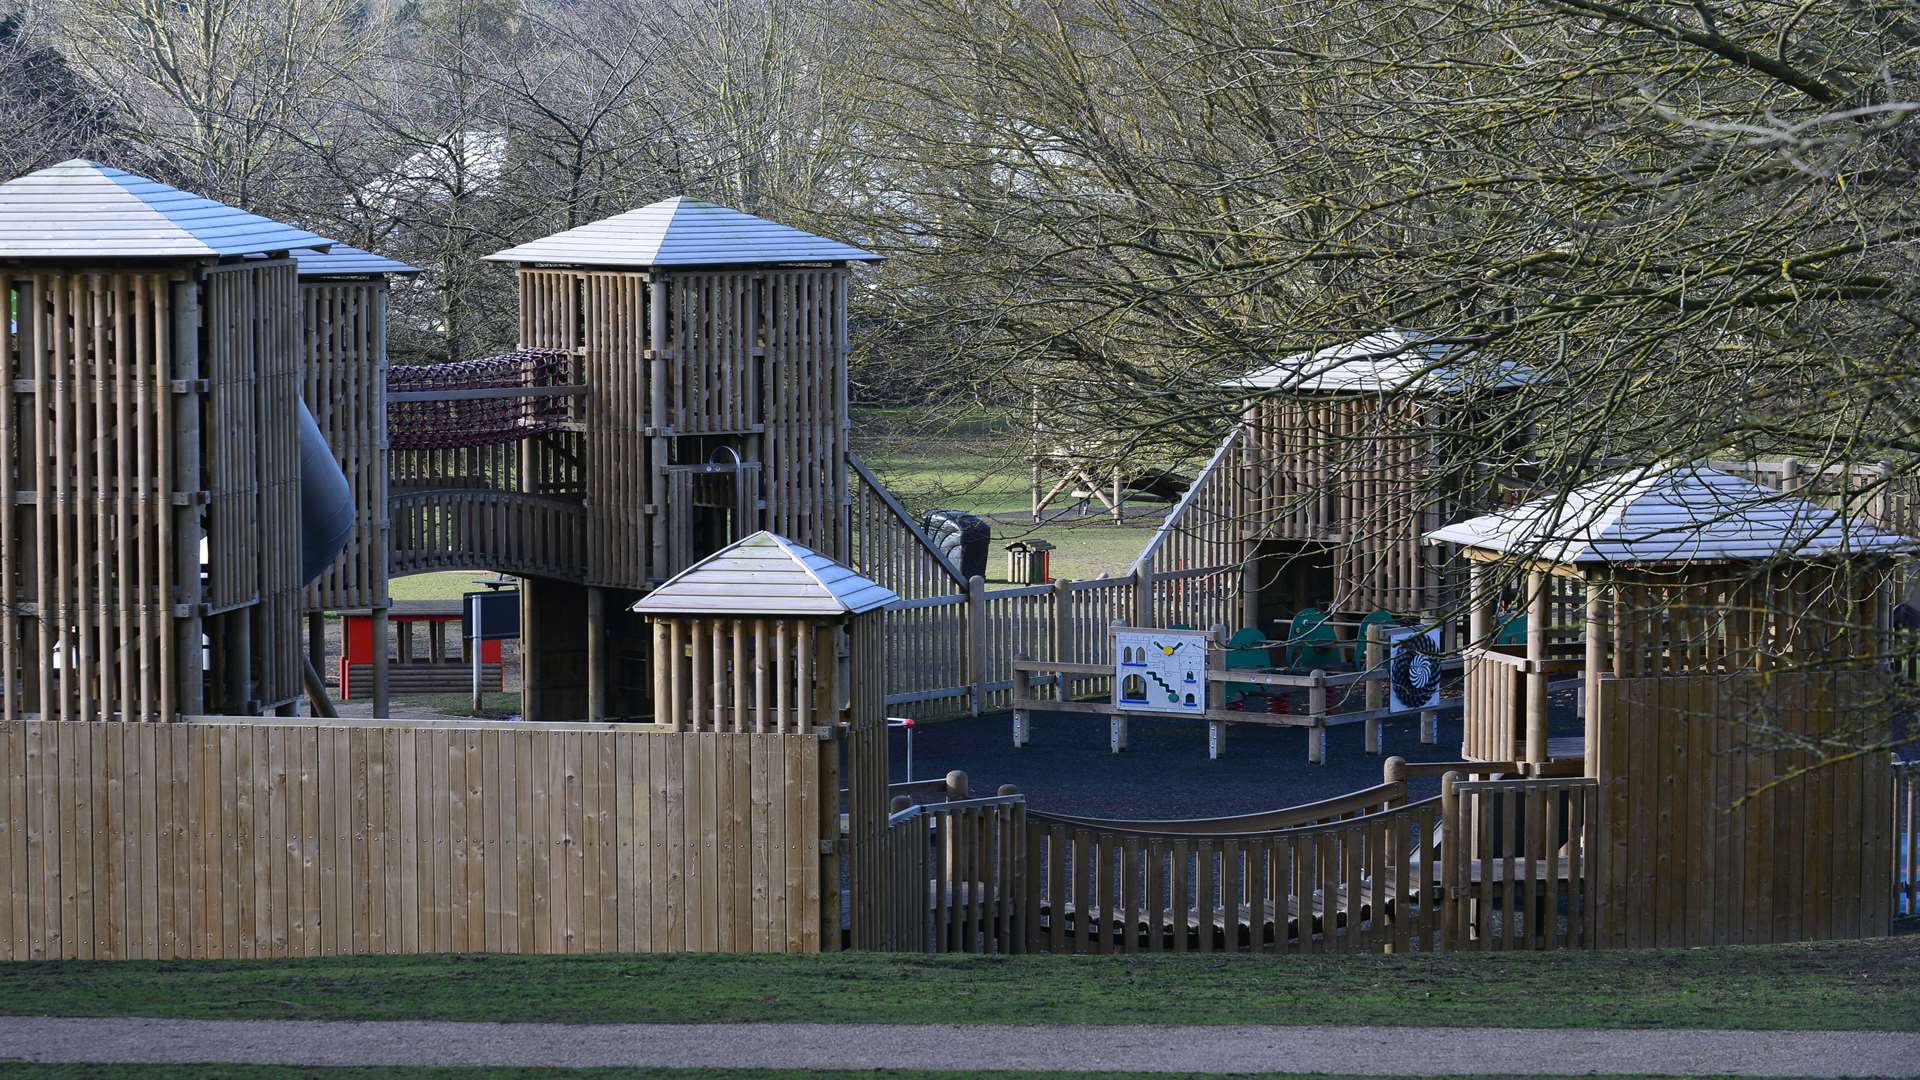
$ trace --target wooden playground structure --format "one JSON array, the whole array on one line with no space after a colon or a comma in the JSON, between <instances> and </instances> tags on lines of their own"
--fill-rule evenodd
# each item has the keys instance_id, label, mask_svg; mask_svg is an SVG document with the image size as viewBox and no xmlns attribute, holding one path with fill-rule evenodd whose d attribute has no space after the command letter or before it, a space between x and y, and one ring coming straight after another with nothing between
<instances>
[{"instance_id":1,"label":"wooden playground structure","mask_svg":"<svg viewBox=\"0 0 1920 1080\"><path fill-rule=\"evenodd\" d=\"M768 951L1413 951L1697 944L1877 934L1915 903L1915 774L1881 754L1813 770L1824 740L1872 722L1876 649L1892 556L1909 542L1797 499L1784 519L1754 511L1745 546L1598 561L1563 545L1533 505L1445 527L1471 500L1401 513L1404 439L1334 485L1321 450L1406 419L1444 390L1374 368L1366 394L1294 383L1263 388L1124 577L993 589L961 577L847 447L847 292L859 249L692 200L670 200L499 253L521 281L521 341L499 358L387 368L384 290L404 266L93 163L73 162L1 186L0 271L19 319L0 330L0 690L0 959L261 957L426 952ZM1382 607L1418 621L1465 602L1464 699L1468 730L1459 762L1387 761L1382 785L1323 803L1202 822L1098 819L1038 811L1018 792L899 806L926 786L890 784L885 717L893 710L1073 709L1114 690L1114 628L1261 628L1289 556L1270 542L1331 554L1332 613ZM527 722L298 716L316 610L366 612L368 688L384 714L394 575L440 569L492 570L521 578ZM1388 717L1381 671L1229 669L1211 650L1200 684L1306 698L1300 713L1201 710L1204 722L1368 723ZM345 547L308 572L303 414L351 491ZM1582 680L1589 708L1578 746L1547 740L1543 693L1555 676ZM1678 507L1741 483L1676 467L1628 490ZM1524 596L1525 644L1496 645L1495 595ZM113 213L164 224L162 240L102 228ZM1411 783L1439 776L1441 794L1414 800Z\"/></svg>"}]
</instances>

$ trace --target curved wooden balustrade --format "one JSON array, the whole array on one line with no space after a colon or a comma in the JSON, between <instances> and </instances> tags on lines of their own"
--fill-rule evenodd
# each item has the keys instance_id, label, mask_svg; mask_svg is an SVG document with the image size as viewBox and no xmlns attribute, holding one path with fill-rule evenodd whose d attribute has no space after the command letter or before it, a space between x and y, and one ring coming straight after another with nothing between
<instances>
[{"instance_id":1,"label":"curved wooden balustrade","mask_svg":"<svg viewBox=\"0 0 1920 1080\"><path fill-rule=\"evenodd\" d=\"M578 500L551 496L484 490L430 490L395 495L389 502L391 521L391 574L395 576L444 570L485 569L510 574L582 581L587 569L584 507Z\"/></svg>"}]
</instances>

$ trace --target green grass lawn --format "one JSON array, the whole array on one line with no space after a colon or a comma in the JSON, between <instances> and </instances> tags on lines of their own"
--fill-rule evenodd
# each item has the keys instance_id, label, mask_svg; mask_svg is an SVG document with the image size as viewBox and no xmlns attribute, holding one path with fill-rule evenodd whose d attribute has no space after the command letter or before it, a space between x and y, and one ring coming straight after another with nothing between
<instances>
[{"instance_id":1,"label":"green grass lawn","mask_svg":"<svg viewBox=\"0 0 1920 1080\"><path fill-rule=\"evenodd\" d=\"M14 963L0 966L0 1015L606 1022L739 1022L743 1021L1163 1024L1355 1024L1460 1026L1920 1030L1920 934L1876 941L1672 951L1293 957L1160 956L971 958L860 954L812 957L694 955L555 957L455 956L338 958L272 961Z\"/></svg>"},{"instance_id":2,"label":"green grass lawn","mask_svg":"<svg viewBox=\"0 0 1920 1080\"><path fill-rule=\"evenodd\" d=\"M491 578L491 574L479 571L450 571L415 575L391 579L389 587L391 598L395 600L422 600L459 599L464 593L482 590L477 580Z\"/></svg>"}]
</instances>

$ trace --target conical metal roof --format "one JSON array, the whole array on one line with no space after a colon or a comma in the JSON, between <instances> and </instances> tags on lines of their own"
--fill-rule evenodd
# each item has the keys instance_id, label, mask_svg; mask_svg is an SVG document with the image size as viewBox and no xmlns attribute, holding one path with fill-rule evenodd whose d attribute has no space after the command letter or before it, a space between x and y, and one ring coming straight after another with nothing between
<instances>
[{"instance_id":1,"label":"conical metal roof","mask_svg":"<svg viewBox=\"0 0 1920 1080\"><path fill-rule=\"evenodd\" d=\"M360 277L388 274L403 275L417 274L421 272L417 267L346 244L335 242L327 252L304 247L290 252L296 261L297 273L301 278Z\"/></svg>"},{"instance_id":2,"label":"conical metal roof","mask_svg":"<svg viewBox=\"0 0 1920 1080\"><path fill-rule=\"evenodd\" d=\"M264 254L308 247L324 252L333 242L316 234L91 161L75 159L0 184L0 258L85 260L95 258L189 258Z\"/></svg>"},{"instance_id":3,"label":"conical metal roof","mask_svg":"<svg viewBox=\"0 0 1920 1080\"><path fill-rule=\"evenodd\" d=\"M1393 328L1370 334L1346 343L1294 355L1230 381L1228 385L1293 392L1390 392L1453 393L1516 388L1535 380L1532 372L1516 363L1475 357L1473 348L1461 343L1442 341L1422 332Z\"/></svg>"},{"instance_id":4,"label":"conical metal roof","mask_svg":"<svg viewBox=\"0 0 1920 1080\"><path fill-rule=\"evenodd\" d=\"M488 261L574 265L668 266L876 261L879 255L749 214L684 197L676 197L485 256Z\"/></svg>"},{"instance_id":5,"label":"conical metal roof","mask_svg":"<svg viewBox=\"0 0 1920 1080\"><path fill-rule=\"evenodd\" d=\"M667 581L631 607L632 612L651 615L714 614L749 616L833 616L868 612L899 600L898 595L837 562L791 540L763 530L741 539L704 559Z\"/></svg>"},{"instance_id":6,"label":"conical metal roof","mask_svg":"<svg viewBox=\"0 0 1920 1080\"><path fill-rule=\"evenodd\" d=\"M1920 548L1920 541L1886 531L1815 502L1782 493L1737 476L1691 463L1662 463L1619 473L1555 496L1534 500L1501 512L1476 517L1426 534L1428 539L1507 554L1520 554L1559 564L1758 560L1778 557L1817 558L1825 555L1903 552Z\"/></svg>"}]
</instances>

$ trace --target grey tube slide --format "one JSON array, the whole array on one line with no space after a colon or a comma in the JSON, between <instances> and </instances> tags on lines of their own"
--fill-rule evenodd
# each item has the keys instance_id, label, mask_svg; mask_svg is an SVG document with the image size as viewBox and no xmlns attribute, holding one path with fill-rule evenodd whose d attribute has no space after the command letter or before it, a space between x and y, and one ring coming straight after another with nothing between
<instances>
[{"instance_id":1,"label":"grey tube slide","mask_svg":"<svg viewBox=\"0 0 1920 1080\"><path fill-rule=\"evenodd\" d=\"M301 543L303 583L311 583L325 572L344 548L355 523L356 510L347 480L305 402L300 402Z\"/></svg>"}]
</instances>

